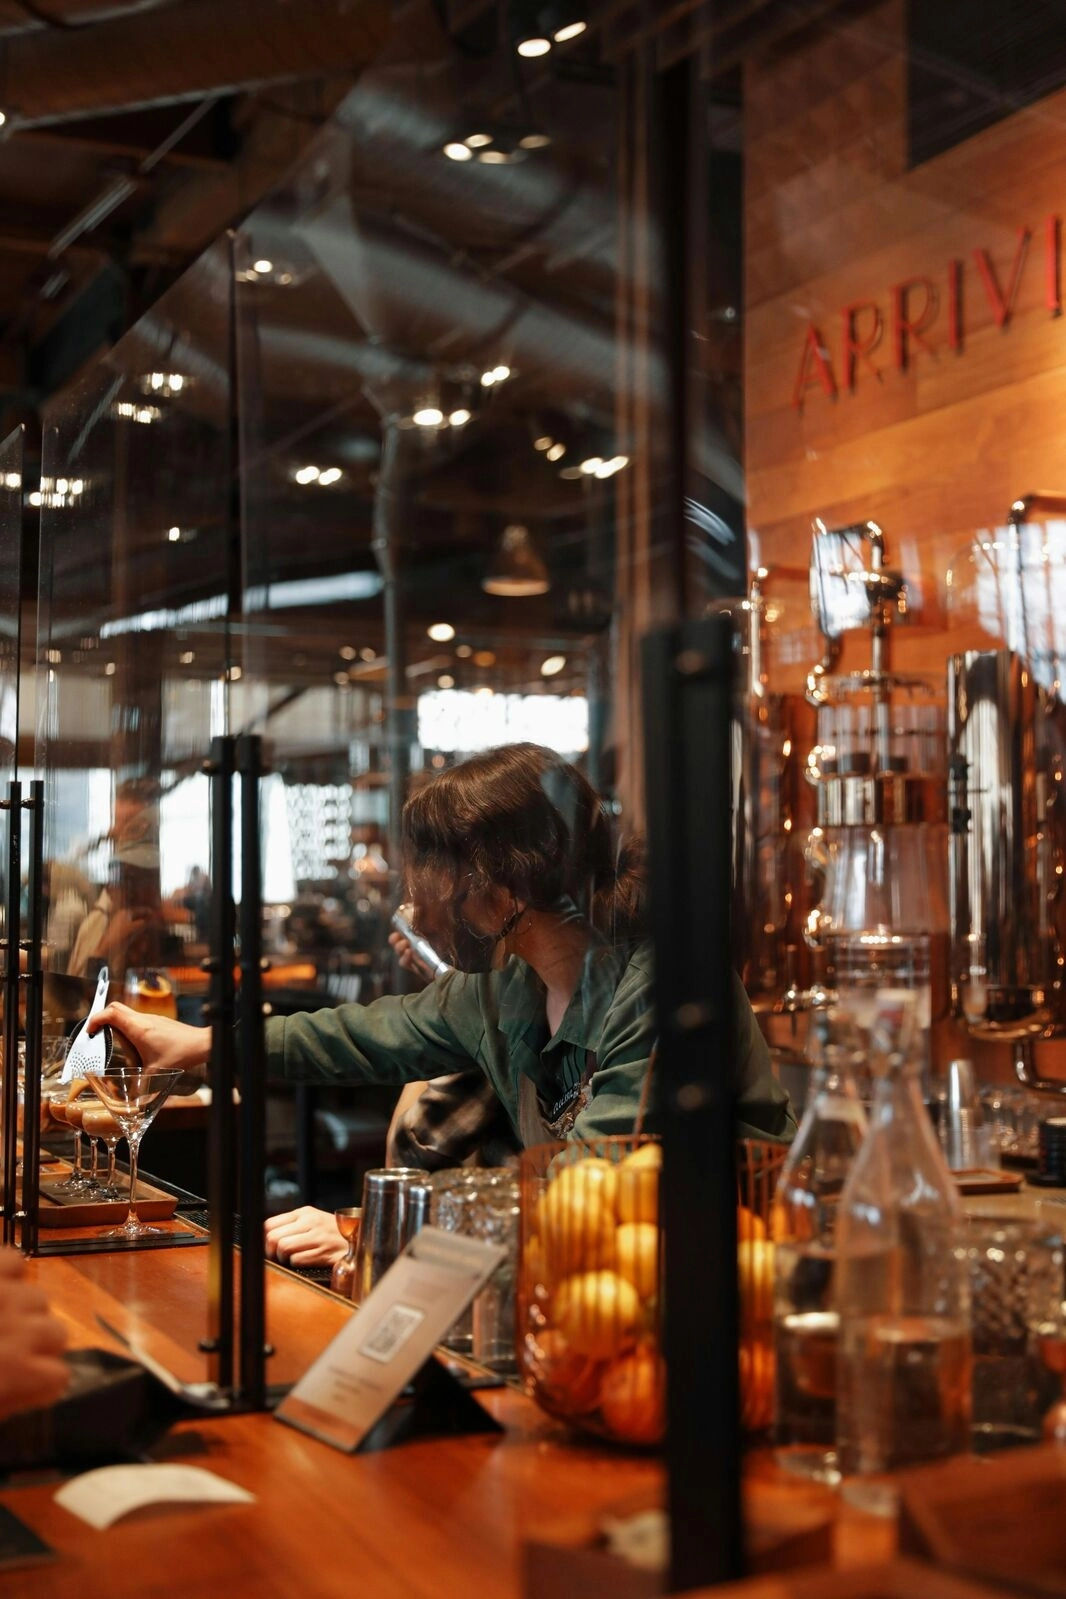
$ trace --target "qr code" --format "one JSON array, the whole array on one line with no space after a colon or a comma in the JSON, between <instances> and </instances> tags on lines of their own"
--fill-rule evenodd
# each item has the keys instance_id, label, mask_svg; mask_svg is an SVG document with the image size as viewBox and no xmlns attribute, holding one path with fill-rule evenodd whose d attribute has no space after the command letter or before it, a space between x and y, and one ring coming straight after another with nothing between
<instances>
[{"instance_id":1,"label":"qr code","mask_svg":"<svg viewBox=\"0 0 1066 1599\"><path fill-rule=\"evenodd\" d=\"M397 1304L390 1309L369 1338L360 1348L359 1353L381 1363L388 1363L400 1350L424 1319L424 1312L413 1307Z\"/></svg>"}]
</instances>

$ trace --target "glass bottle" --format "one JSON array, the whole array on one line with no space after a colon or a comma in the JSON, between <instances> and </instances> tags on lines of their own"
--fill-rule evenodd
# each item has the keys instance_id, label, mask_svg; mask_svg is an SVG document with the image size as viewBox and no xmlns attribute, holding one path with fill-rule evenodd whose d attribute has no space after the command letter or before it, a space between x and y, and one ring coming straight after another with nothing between
<instances>
[{"instance_id":1,"label":"glass bottle","mask_svg":"<svg viewBox=\"0 0 1066 1599\"><path fill-rule=\"evenodd\" d=\"M851 1070L853 1031L842 1013L823 1009L811 1012L807 1051L813 1074L806 1109L780 1178L774 1200L773 1233L775 1244L774 1340L775 1352L775 1435L777 1459L785 1468L822 1480L835 1481L836 1373L838 1319L834 1299L834 1270L838 1208L846 1180L866 1132L866 1117Z\"/></svg>"},{"instance_id":2,"label":"glass bottle","mask_svg":"<svg viewBox=\"0 0 1066 1599\"><path fill-rule=\"evenodd\" d=\"M955 1248L959 1211L956 1194L921 1096L919 1024L913 991L883 990L879 995L870 1039L879 1073L868 1135L854 1162L841 1200L837 1231L836 1298L839 1321L837 1383L837 1454L845 1498L867 1509L889 1515L898 1496L885 1474L905 1465L949 1456L969 1448L972 1365L968 1275L965 1262Z\"/></svg>"}]
</instances>

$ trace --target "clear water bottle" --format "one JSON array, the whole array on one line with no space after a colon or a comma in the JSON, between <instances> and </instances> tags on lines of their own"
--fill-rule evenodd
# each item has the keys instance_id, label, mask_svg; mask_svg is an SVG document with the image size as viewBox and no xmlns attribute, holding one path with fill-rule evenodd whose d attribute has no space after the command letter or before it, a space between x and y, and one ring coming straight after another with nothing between
<instances>
[{"instance_id":1,"label":"clear water bottle","mask_svg":"<svg viewBox=\"0 0 1066 1599\"><path fill-rule=\"evenodd\" d=\"M899 1467L953 1455L969 1448L971 1393L971 1327L967 1265L955 1248L960 1207L921 1094L914 992L885 990L879 995L870 1039L879 1073L868 1135L854 1162L840 1204L836 1241L836 1300L839 1319L837 1382L837 1453L844 1497L868 1510L890 1515L898 1497L888 1474Z\"/></svg>"},{"instance_id":2,"label":"clear water bottle","mask_svg":"<svg viewBox=\"0 0 1066 1599\"><path fill-rule=\"evenodd\" d=\"M853 1030L840 1011L815 1010L811 1016L806 1053L813 1072L805 1113L781 1174L774 1202L775 1276L774 1313L775 1377L775 1441L778 1462L788 1469L819 1480L836 1481L836 1379L838 1321L834 1293L837 1217L844 1185L866 1132L866 1116L852 1076Z\"/></svg>"}]
</instances>

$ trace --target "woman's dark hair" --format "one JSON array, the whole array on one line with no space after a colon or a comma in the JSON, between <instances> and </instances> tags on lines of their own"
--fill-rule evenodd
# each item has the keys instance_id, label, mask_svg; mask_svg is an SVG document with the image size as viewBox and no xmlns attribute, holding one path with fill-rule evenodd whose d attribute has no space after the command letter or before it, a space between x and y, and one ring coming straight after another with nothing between
<instances>
[{"instance_id":1,"label":"woman's dark hair","mask_svg":"<svg viewBox=\"0 0 1066 1599\"><path fill-rule=\"evenodd\" d=\"M500 747L474 756L436 776L408 800L403 815L404 861L421 928L432 938L452 939L464 894L496 887L510 892L517 902L535 909L552 909L563 899L572 900L602 936L614 943L631 943L643 936L645 908L644 849L639 839L617 849L601 799L578 769L550 750L529 742Z\"/></svg>"}]
</instances>

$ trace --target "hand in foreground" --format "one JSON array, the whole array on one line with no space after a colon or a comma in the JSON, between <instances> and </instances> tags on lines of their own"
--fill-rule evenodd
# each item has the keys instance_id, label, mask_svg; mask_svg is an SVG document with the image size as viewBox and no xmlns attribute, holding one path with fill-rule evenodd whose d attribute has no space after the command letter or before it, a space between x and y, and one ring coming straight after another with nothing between
<instances>
[{"instance_id":1,"label":"hand in foreground","mask_svg":"<svg viewBox=\"0 0 1066 1599\"><path fill-rule=\"evenodd\" d=\"M346 1254L347 1245L338 1228L333 1214L310 1206L304 1206L295 1210L273 1216L266 1221L264 1233L265 1252L269 1258L275 1258L282 1264L302 1266L333 1264Z\"/></svg>"},{"instance_id":2,"label":"hand in foreground","mask_svg":"<svg viewBox=\"0 0 1066 1599\"><path fill-rule=\"evenodd\" d=\"M112 1002L87 1024L91 1035L107 1024L128 1039L137 1051L146 1069L179 1070L202 1076L210 1057L212 1031L208 1028L197 1028L172 1019L136 1011L119 1002Z\"/></svg>"},{"instance_id":3,"label":"hand in foreground","mask_svg":"<svg viewBox=\"0 0 1066 1599\"><path fill-rule=\"evenodd\" d=\"M49 1404L61 1397L68 1385L70 1373L60 1356L67 1342L64 1326L50 1313L44 1291L24 1279L24 1262L14 1250L0 1250L0 1420L18 1412Z\"/></svg>"}]
</instances>

